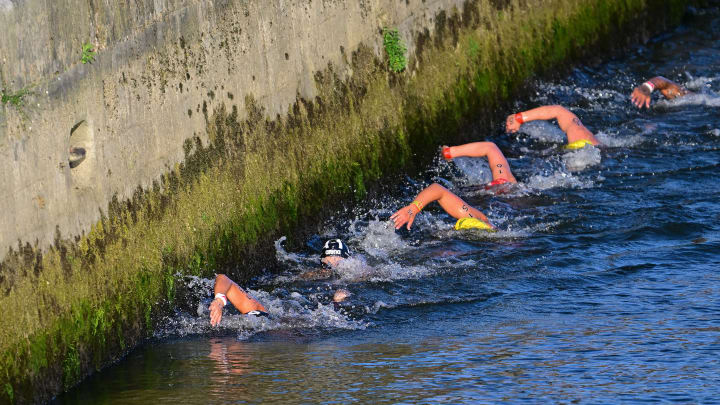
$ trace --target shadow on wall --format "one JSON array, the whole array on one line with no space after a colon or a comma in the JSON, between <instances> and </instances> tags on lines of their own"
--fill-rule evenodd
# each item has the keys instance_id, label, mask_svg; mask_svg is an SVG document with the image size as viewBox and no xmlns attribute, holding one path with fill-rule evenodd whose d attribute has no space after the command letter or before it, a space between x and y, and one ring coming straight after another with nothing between
<instances>
[{"instance_id":1,"label":"shadow on wall","mask_svg":"<svg viewBox=\"0 0 720 405\"><path fill-rule=\"evenodd\" d=\"M91 185L91 180L96 158L93 132L87 122L84 120L79 122L71 129L68 150L68 162L75 188L89 188Z\"/></svg>"}]
</instances>

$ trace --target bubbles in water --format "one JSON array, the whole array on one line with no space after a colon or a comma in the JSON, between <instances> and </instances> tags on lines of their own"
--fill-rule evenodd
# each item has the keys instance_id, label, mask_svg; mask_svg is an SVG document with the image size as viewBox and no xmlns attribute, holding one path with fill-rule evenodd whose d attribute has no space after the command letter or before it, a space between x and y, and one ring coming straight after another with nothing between
<instances>
[{"instance_id":1,"label":"bubbles in water","mask_svg":"<svg viewBox=\"0 0 720 405\"><path fill-rule=\"evenodd\" d=\"M295 253L287 252L284 248L282 244L287 239L285 235L276 240L274 243L276 251L276 256L277 260L281 263L296 264L307 264L309 259L305 256Z\"/></svg>"},{"instance_id":2,"label":"bubbles in water","mask_svg":"<svg viewBox=\"0 0 720 405\"><path fill-rule=\"evenodd\" d=\"M485 159L481 158L475 158L461 157L453 159L455 164L466 178L468 183L473 184L485 184L492 181L492 173Z\"/></svg>"},{"instance_id":3,"label":"bubbles in water","mask_svg":"<svg viewBox=\"0 0 720 405\"><path fill-rule=\"evenodd\" d=\"M352 238L365 252L374 257L383 259L387 259L390 254L394 252L407 250L410 246L399 234L395 232L393 221L382 221L375 219L369 221L365 228L357 226L358 221L356 221L355 226L350 228L354 229L354 234ZM418 216L417 220L422 216Z\"/></svg>"},{"instance_id":4,"label":"bubbles in water","mask_svg":"<svg viewBox=\"0 0 720 405\"><path fill-rule=\"evenodd\" d=\"M545 142L564 143L566 139L565 133L558 127L546 121L534 121L521 125L520 132L528 135L532 138Z\"/></svg>"},{"instance_id":5,"label":"bubbles in water","mask_svg":"<svg viewBox=\"0 0 720 405\"><path fill-rule=\"evenodd\" d=\"M690 74L686 72L687 77L688 75L689 81L685 85L686 88L693 91L698 91L702 92L703 89L709 88L710 83L714 80L714 78L704 77L693 78Z\"/></svg>"},{"instance_id":6,"label":"bubbles in water","mask_svg":"<svg viewBox=\"0 0 720 405\"><path fill-rule=\"evenodd\" d=\"M372 274L372 267L368 265L362 256L357 254L340 262L333 269L334 273L340 278L340 281L359 281L368 279Z\"/></svg>"},{"instance_id":7,"label":"bubbles in water","mask_svg":"<svg viewBox=\"0 0 720 405\"><path fill-rule=\"evenodd\" d=\"M720 129L716 129L718 128L711 130L710 133L715 136L720 136Z\"/></svg>"},{"instance_id":8,"label":"bubbles in water","mask_svg":"<svg viewBox=\"0 0 720 405\"><path fill-rule=\"evenodd\" d=\"M663 109L668 109L681 106L690 105L701 105L713 107L720 107L720 96L708 93L692 93L685 96L676 98L672 100L668 100L662 99L655 104L656 108Z\"/></svg>"},{"instance_id":9,"label":"bubbles in water","mask_svg":"<svg viewBox=\"0 0 720 405\"><path fill-rule=\"evenodd\" d=\"M573 171L580 171L592 166L599 164L601 161L601 154L599 148L592 146L586 146L580 149L566 153L562 157L563 162L568 170Z\"/></svg>"},{"instance_id":10,"label":"bubbles in water","mask_svg":"<svg viewBox=\"0 0 720 405\"><path fill-rule=\"evenodd\" d=\"M367 313L377 314L378 311L383 308L391 308L391 306L381 301L376 301L372 307L373 308L366 308Z\"/></svg>"},{"instance_id":11,"label":"bubbles in water","mask_svg":"<svg viewBox=\"0 0 720 405\"><path fill-rule=\"evenodd\" d=\"M535 175L529 178L526 184L529 187L536 190L544 190L557 187L574 188L588 188L593 186L593 181L584 181L573 175L565 172L558 171L548 176L540 175Z\"/></svg>"},{"instance_id":12,"label":"bubbles in water","mask_svg":"<svg viewBox=\"0 0 720 405\"><path fill-rule=\"evenodd\" d=\"M367 323L350 319L344 314L335 310L332 304L324 304L310 300L298 293L284 294L282 290L274 294L258 290L245 290L251 295L258 299L266 308L271 317L267 317L241 314L226 306L219 329L237 331L239 339L246 339L260 332L283 329L314 328L363 329L367 327ZM182 336L197 334L209 333L219 328L211 328L209 321L209 300L200 300L197 305L197 317L184 313L179 313L165 321L162 327L155 331L155 337ZM212 285L214 281L207 279L200 279L205 285Z\"/></svg>"},{"instance_id":13,"label":"bubbles in water","mask_svg":"<svg viewBox=\"0 0 720 405\"><path fill-rule=\"evenodd\" d=\"M410 265L391 262L379 266L370 280L374 282L388 281L404 279L420 279L429 275L437 272L438 270L429 265Z\"/></svg>"},{"instance_id":14,"label":"bubbles in water","mask_svg":"<svg viewBox=\"0 0 720 405\"><path fill-rule=\"evenodd\" d=\"M643 136L639 134L634 135L630 135L612 134L600 131L596 135L597 138L603 145L611 147L632 147L637 145L643 142Z\"/></svg>"}]
</instances>

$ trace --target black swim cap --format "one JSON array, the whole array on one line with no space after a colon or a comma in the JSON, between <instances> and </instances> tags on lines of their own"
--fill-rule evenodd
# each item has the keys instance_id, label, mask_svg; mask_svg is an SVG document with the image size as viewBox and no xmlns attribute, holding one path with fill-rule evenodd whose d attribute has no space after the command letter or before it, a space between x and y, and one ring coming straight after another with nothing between
<instances>
[{"instance_id":1,"label":"black swim cap","mask_svg":"<svg viewBox=\"0 0 720 405\"><path fill-rule=\"evenodd\" d=\"M347 259L350 255L349 247L339 239L331 239L326 241L322 249L320 257L323 258L330 256L340 256Z\"/></svg>"}]
</instances>

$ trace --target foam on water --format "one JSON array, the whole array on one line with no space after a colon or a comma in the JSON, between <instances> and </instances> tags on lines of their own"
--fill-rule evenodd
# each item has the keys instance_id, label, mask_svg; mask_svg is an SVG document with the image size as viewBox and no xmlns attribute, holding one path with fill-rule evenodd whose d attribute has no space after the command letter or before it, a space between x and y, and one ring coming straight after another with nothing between
<instances>
[{"instance_id":1,"label":"foam on water","mask_svg":"<svg viewBox=\"0 0 720 405\"><path fill-rule=\"evenodd\" d=\"M342 261L333 268L334 273L338 276L339 280L336 282L353 281L363 281L369 279L372 275L374 271L372 266L368 265L363 256L359 254L355 254L355 255Z\"/></svg>"},{"instance_id":2,"label":"foam on water","mask_svg":"<svg viewBox=\"0 0 720 405\"><path fill-rule=\"evenodd\" d=\"M231 309L226 307L220 325L215 328L211 327L209 321L209 299L198 301L196 314L178 313L162 322L163 327L156 330L154 337L159 338L174 336L185 336L195 334L205 334L220 330L231 330L236 331L239 339L244 340L258 333L272 330L318 328L333 329L363 329L367 327L367 323L350 319L344 314L336 310L332 304L324 304L317 301L318 297L312 297L308 298L297 292L288 293L282 289L269 293L263 290L249 290L245 291L262 302L271 316L269 318L251 315L242 315ZM208 279L200 279L205 286L212 286L214 282Z\"/></svg>"},{"instance_id":3,"label":"foam on water","mask_svg":"<svg viewBox=\"0 0 720 405\"><path fill-rule=\"evenodd\" d=\"M558 171L548 175L539 174L531 176L525 183L528 188L539 191L561 187L564 188L576 188L580 189L593 187L594 183L590 180L583 180L569 173L562 171Z\"/></svg>"},{"instance_id":4,"label":"foam on water","mask_svg":"<svg viewBox=\"0 0 720 405\"><path fill-rule=\"evenodd\" d=\"M279 262L284 263L290 263L288 262L297 263L302 263L306 261L306 258L296 253L291 253L286 251L282 245L283 242L287 239L285 235L276 240L274 243L276 251L276 257Z\"/></svg>"},{"instance_id":5,"label":"foam on water","mask_svg":"<svg viewBox=\"0 0 720 405\"><path fill-rule=\"evenodd\" d=\"M599 148L589 145L580 149L567 152L562 156L562 160L566 168L571 171L581 171L589 167L597 165L601 162L601 154Z\"/></svg>"},{"instance_id":6,"label":"foam on water","mask_svg":"<svg viewBox=\"0 0 720 405\"><path fill-rule=\"evenodd\" d=\"M554 143L565 143L566 139L565 133L557 126L546 121L534 121L526 123L521 126L520 131L534 139L545 142Z\"/></svg>"},{"instance_id":7,"label":"foam on water","mask_svg":"<svg viewBox=\"0 0 720 405\"><path fill-rule=\"evenodd\" d=\"M485 158L473 158L461 157L452 159L456 166L462 173L468 184L485 184L492 181L492 173Z\"/></svg>"},{"instance_id":8,"label":"foam on water","mask_svg":"<svg viewBox=\"0 0 720 405\"><path fill-rule=\"evenodd\" d=\"M693 93L670 100L661 99L655 104L655 108L663 110L666 109L671 109L683 106L692 105L697 105L713 107L720 107L720 96L713 93Z\"/></svg>"},{"instance_id":9,"label":"foam on water","mask_svg":"<svg viewBox=\"0 0 720 405\"><path fill-rule=\"evenodd\" d=\"M625 135L616 133L615 134L607 132L601 131L594 135L600 141L603 146L614 147L632 147L636 146L640 144L645 140L642 134L629 135Z\"/></svg>"},{"instance_id":10,"label":"foam on water","mask_svg":"<svg viewBox=\"0 0 720 405\"><path fill-rule=\"evenodd\" d=\"M718 78L701 76L694 79L690 73L686 72L686 76L690 79L683 85L688 89L697 92L701 92L705 89L709 89L712 82Z\"/></svg>"},{"instance_id":11,"label":"foam on water","mask_svg":"<svg viewBox=\"0 0 720 405\"><path fill-rule=\"evenodd\" d=\"M352 235L350 239L352 243L359 245L367 254L373 257L381 259L387 259L390 255L410 249L411 247L399 234L395 232L393 221L380 221L376 215L375 219L366 222L356 219L349 228ZM385 218L390 216L386 213L384 213ZM422 216L418 216L416 220Z\"/></svg>"}]
</instances>

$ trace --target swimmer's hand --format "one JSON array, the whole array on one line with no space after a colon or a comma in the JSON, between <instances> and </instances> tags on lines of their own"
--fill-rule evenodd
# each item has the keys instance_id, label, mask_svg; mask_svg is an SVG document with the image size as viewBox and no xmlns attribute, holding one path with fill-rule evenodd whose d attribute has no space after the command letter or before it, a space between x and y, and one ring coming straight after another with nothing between
<instances>
[{"instance_id":1,"label":"swimmer's hand","mask_svg":"<svg viewBox=\"0 0 720 405\"><path fill-rule=\"evenodd\" d=\"M334 294L333 298L333 302L337 303L342 302L348 298L351 294L348 290L344 289L338 289Z\"/></svg>"},{"instance_id":2,"label":"swimmer's hand","mask_svg":"<svg viewBox=\"0 0 720 405\"><path fill-rule=\"evenodd\" d=\"M515 116L516 115L512 114L507 117L506 122L506 132L509 133L516 133L520 128L522 124L523 123L521 123L515 119Z\"/></svg>"},{"instance_id":3,"label":"swimmer's hand","mask_svg":"<svg viewBox=\"0 0 720 405\"><path fill-rule=\"evenodd\" d=\"M222 318L223 308L223 303L220 299L216 299L212 301L209 307L210 315L210 322L212 327L217 326L220 322Z\"/></svg>"},{"instance_id":4,"label":"swimmer's hand","mask_svg":"<svg viewBox=\"0 0 720 405\"><path fill-rule=\"evenodd\" d=\"M416 216L420 211L418 207L413 204L407 206L402 208L394 213L390 218L390 219L394 221L395 229L400 229L403 225L407 224L407 228L409 231Z\"/></svg>"},{"instance_id":5,"label":"swimmer's hand","mask_svg":"<svg viewBox=\"0 0 720 405\"><path fill-rule=\"evenodd\" d=\"M645 86L641 85L641 86L636 87L633 91L631 95L631 100L634 105L638 108L642 109L644 107L649 108L651 101L651 93L649 89Z\"/></svg>"}]
</instances>

